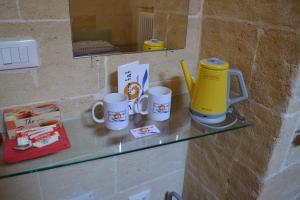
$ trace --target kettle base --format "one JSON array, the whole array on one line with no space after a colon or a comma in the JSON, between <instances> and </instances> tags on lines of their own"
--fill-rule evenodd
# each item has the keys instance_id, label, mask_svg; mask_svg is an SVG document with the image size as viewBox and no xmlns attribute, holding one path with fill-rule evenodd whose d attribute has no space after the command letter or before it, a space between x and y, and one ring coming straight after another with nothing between
<instances>
[{"instance_id":1,"label":"kettle base","mask_svg":"<svg viewBox=\"0 0 300 200\"><path fill-rule=\"evenodd\" d=\"M225 121L226 117L226 113L225 113L221 115L215 116L211 117L213 116L208 116L196 114L194 114L191 112L190 111L191 118L195 121L199 123L210 124L217 124L222 122Z\"/></svg>"}]
</instances>

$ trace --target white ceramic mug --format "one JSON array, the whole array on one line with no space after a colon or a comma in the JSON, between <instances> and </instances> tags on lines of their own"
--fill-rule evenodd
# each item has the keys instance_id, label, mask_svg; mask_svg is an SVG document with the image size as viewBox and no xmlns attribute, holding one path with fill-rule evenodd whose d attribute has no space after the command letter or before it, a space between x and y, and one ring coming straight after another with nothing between
<instances>
[{"instance_id":1,"label":"white ceramic mug","mask_svg":"<svg viewBox=\"0 0 300 200\"><path fill-rule=\"evenodd\" d=\"M108 129L115 130L119 130L123 129L127 127L129 123L128 110L128 100L126 96L122 94L118 93L111 93L104 96L103 101L96 102L93 106L92 109L92 114L93 120L97 123L105 123L105 125ZM98 105L99 107L99 105L103 106L104 114L103 118L101 119L97 118L95 115L95 110Z\"/></svg>"},{"instance_id":2,"label":"white ceramic mug","mask_svg":"<svg viewBox=\"0 0 300 200\"><path fill-rule=\"evenodd\" d=\"M137 113L141 113L142 115L146 115L148 114L151 119L157 121L163 121L169 119L170 115L171 105L171 100L172 92L170 88L159 86L155 86L157 87L151 87L146 94L140 97L137 103L136 111ZM143 101L148 98L148 103L146 109L144 110L142 109Z\"/></svg>"}]
</instances>

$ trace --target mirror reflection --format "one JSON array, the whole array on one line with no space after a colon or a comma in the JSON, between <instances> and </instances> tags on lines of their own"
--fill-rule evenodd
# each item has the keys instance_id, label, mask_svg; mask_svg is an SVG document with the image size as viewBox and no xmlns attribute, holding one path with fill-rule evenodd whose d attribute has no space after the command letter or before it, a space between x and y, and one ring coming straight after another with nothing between
<instances>
[{"instance_id":1,"label":"mirror reflection","mask_svg":"<svg viewBox=\"0 0 300 200\"><path fill-rule=\"evenodd\" d=\"M188 0L87 0L70 0L70 10L72 33L73 53L75 57L94 54L118 54L124 52L148 51L170 49L178 49L185 48L186 41L188 8Z\"/></svg>"}]
</instances>

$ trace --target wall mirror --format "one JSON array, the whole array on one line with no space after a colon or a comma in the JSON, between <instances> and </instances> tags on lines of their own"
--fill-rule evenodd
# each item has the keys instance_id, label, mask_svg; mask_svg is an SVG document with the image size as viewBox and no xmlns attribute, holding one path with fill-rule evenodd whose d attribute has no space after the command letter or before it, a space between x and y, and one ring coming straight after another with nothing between
<instances>
[{"instance_id":1,"label":"wall mirror","mask_svg":"<svg viewBox=\"0 0 300 200\"><path fill-rule=\"evenodd\" d=\"M185 48L186 43L186 39L188 16L188 0L70 0L70 11L72 35L73 53L74 57L98 54L118 54L126 52L133 52L172 49L180 49Z\"/></svg>"}]
</instances>

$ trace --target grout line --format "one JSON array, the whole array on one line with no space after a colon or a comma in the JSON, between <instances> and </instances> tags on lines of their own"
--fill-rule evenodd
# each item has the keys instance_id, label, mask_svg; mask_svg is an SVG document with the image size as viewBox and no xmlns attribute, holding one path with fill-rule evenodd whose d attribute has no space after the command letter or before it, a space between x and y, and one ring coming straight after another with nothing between
<instances>
[{"instance_id":1,"label":"grout line","mask_svg":"<svg viewBox=\"0 0 300 200\"><path fill-rule=\"evenodd\" d=\"M43 190L41 184L40 177L40 173L38 173L36 174L38 183L39 191L41 198L41 200L44 200Z\"/></svg>"},{"instance_id":2,"label":"grout line","mask_svg":"<svg viewBox=\"0 0 300 200\"><path fill-rule=\"evenodd\" d=\"M31 73L32 79L35 87L38 88L39 86L39 79L38 75L37 70L32 70Z\"/></svg>"},{"instance_id":3,"label":"grout line","mask_svg":"<svg viewBox=\"0 0 300 200\"><path fill-rule=\"evenodd\" d=\"M256 70L256 65L257 49L258 51L260 41L263 34L264 34L263 29L259 28L257 30L257 43L255 47L254 54L252 62L252 66L251 68L250 75L249 79L250 77L249 89L251 88L252 82L253 74Z\"/></svg>"},{"instance_id":4,"label":"grout line","mask_svg":"<svg viewBox=\"0 0 300 200\"><path fill-rule=\"evenodd\" d=\"M189 20L190 19L201 18L202 16L202 4L201 7L200 12L199 10L196 14L192 15L188 15ZM202 3L203 5L203 2Z\"/></svg>"},{"instance_id":5,"label":"grout line","mask_svg":"<svg viewBox=\"0 0 300 200\"><path fill-rule=\"evenodd\" d=\"M201 7L199 13L198 12L197 15L199 14L200 19L199 36L198 35L199 39L198 52L198 63L199 61L200 55L201 55L202 39L202 35L203 29L202 31L203 23L203 17L204 7L203 9L204 5L204 1L205 0L201 1Z\"/></svg>"},{"instance_id":6,"label":"grout line","mask_svg":"<svg viewBox=\"0 0 300 200\"><path fill-rule=\"evenodd\" d=\"M40 23L45 22L70 22L70 20L68 19L38 19L32 20L16 19L10 20L12 19L8 20L0 20L0 24L7 23L31 23L42 22Z\"/></svg>"},{"instance_id":7,"label":"grout line","mask_svg":"<svg viewBox=\"0 0 300 200\"><path fill-rule=\"evenodd\" d=\"M83 98L94 97L92 98L97 99L99 98L99 94L101 95L102 93L100 92L96 92L98 93L93 93L77 96L62 97L60 98L54 99L49 99L45 100L35 101L28 103L19 104L15 104L7 106L0 107L0 110L8 109L21 106L27 106L44 103L54 101L58 101L73 100L77 100ZM182 80L181 78L177 78L175 79L168 79L161 81L150 82L149 84L154 84L166 82L171 81L175 81ZM108 85L107 70L106 68L105 71L105 85ZM108 87L105 86L104 88L104 92L105 94L108 93ZM28 70L28 71L32 73L32 70ZM105 64L106 67L107 64ZM106 63L106 61L104 62ZM21 71L20 73L22 73Z\"/></svg>"},{"instance_id":8,"label":"grout line","mask_svg":"<svg viewBox=\"0 0 300 200\"><path fill-rule=\"evenodd\" d=\"M22 19L20 5L20 0L16 0L17 13L19 18Z\"/></svg>"},{"instance_id":9,"label":"grout line","mask_svg":"<svg viewBox=\"0 0 300 200\"><path fill-rule=\"evenodd\" d=\"M99 62L101 58L96 56L90 56L90 58L91 68L92 68L96 67L97 69L97 90L100 90L100 66Z\"/></svg>"},{"instance_id":10,"label":"grout line","mask_svg":"<svg viewBox=\"0 0 300 200\"><path fill-rule=\"evenodd\" d=\"M115 185L114 190L114 194L117 194L118 192L118 172L119 174L117 165L118 163L117 156L115 156L114 159L114 172L115 170L114 177L114 187Z\"/></svg>"},{"instance_id":11,"label":"grout line","mask_svg":"<svg viewBox=\"0 0 300 200\"><path fill-rule=\"evenodd\" d=\"M111 90L111 88L109 88L109 80L108 75L109 77L108 72L108 65L107 67L108 63L108 56L104 56L104 74L105 78L104 83L104 90L105 94L109 93Z\"/></svg>"},{"instance_id":12,"label":"grout line","mask_svg":"<svg viewBox=\"0 0 300 200\"><path fill-rule=\"evenodd\" d=\"M97 95L99 94L97 93L93 93L95 94L89 94L80 96L68 97L64 97L56 99L50 99L38 101L22 104L12 105L1 107L0 106L0 110L8 109L21 106L28 106L38 104L54 101L59 101L57 102L61 101L70 100L75 100L88 97L93 97L93 98Z\"/></svg>"}]
</instances>

